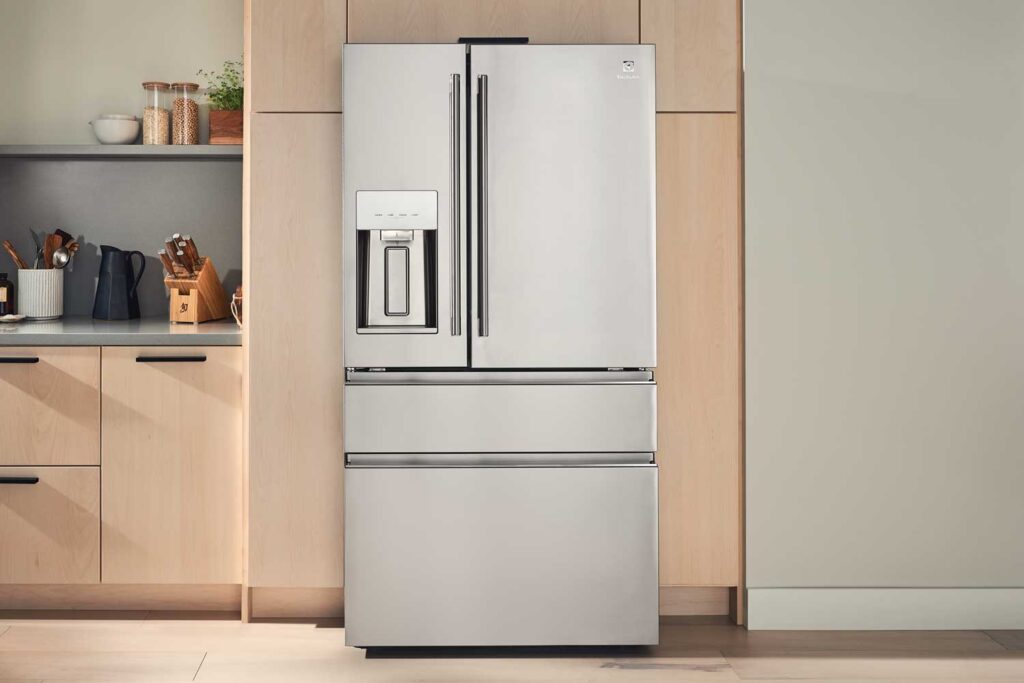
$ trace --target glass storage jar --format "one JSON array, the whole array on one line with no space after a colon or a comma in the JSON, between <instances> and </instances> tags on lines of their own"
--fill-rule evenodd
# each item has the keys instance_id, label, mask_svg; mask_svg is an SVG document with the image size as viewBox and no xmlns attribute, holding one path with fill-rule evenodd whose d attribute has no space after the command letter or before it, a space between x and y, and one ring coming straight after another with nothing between
<instances>
[{"instance_id":1,"label":"glass storage jar","mask_svg":"<svg viewBox=\"0 0 1024 683\"><path fill-rule=\"evenodd\" d=\"M188 145L199 144L199 130L198 83L177 82L170 85L173 94L172 111L172 144L179 145Z\"/></svg>"},{"instance_id":2,"label":"glass storage jar","mask_svg":"<svg viewBox=\"0 0 1024 683\"><path fill-rule=\"evenodd\" d=\"M167 94L170 84L163 82L143 82L143 87L145 95L143 115L143 144L150 145L165 145L170 143L170 116L167 106Z\"/></svg>"}]
</instances>

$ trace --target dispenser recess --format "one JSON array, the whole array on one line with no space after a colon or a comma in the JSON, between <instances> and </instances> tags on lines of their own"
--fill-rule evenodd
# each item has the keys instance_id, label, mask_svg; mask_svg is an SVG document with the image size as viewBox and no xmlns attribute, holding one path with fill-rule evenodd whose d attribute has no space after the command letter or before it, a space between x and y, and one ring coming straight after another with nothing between
<instances>
[{"instance_id":1,"label":"dispenser recess","mask_svg":"<svg viewBox=\"0 0 1024 683\"><path fill-rule=\"evenodd\" d=\"M359 270L358 307L358 333L437 333L437 191L356 191L357 266Z\"/></svg>"}]
</instances>

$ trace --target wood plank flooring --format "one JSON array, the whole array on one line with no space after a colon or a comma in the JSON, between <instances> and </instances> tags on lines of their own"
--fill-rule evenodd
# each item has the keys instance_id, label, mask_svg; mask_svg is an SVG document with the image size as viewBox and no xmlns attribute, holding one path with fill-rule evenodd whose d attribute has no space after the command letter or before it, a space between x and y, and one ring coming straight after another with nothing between
<instances>
[{"instance_id":1,"label":"wood plank flooring","mask_svg":"<svg viewBox=\"0 0 1024 683\"><path fill-rule=\"evenodd\" d=\"M825 680L834 681L975 681L993 679L1024 682L1024 631L748 632L720 618L663 618L660 646L649 648L474 649L450 651L403 650L379 653L344 647L344 626L335 620L241 623L233 613L48 612L0 611L0 682L25 681L247 681L327 681L739 681Z\"/></svg>"}]
</instances>

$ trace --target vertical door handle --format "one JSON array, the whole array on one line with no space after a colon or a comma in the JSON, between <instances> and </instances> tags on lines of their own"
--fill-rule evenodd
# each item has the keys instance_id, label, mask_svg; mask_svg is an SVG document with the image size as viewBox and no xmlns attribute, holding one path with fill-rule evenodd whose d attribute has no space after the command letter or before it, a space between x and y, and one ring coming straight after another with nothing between
<instances>
[{"instance_id":1,"label":"vertical door handle","mask_svg":"<svg viewBox=\"0 0 1024 683\"><path fill-rule=\"evenodd\" d=\"M486 338L489 334L489 270L488 227L488 75L479 75L478 108L478 121L479 135L478 152L479 156L478 169L479 184L478 193L480 237L480 251L479 336Z\"/></svg>"},{"instance_id":2,"label":"vertical door handle","mask_svg":"<svg viewBox=\"0 0 1024 683\"><path fill-rule=\"evenodd\" d=\"M460 246L461 218L460 208L461 196L460 190L461 182L460 154L461 126L460 122L461 98L460 74L452 74L450 99L451 143L451 216L450 223L452 232L451 237L451 271L452 275L451 292L451 336L461 336L461 250Z\"/></svg>"}]
</instances>

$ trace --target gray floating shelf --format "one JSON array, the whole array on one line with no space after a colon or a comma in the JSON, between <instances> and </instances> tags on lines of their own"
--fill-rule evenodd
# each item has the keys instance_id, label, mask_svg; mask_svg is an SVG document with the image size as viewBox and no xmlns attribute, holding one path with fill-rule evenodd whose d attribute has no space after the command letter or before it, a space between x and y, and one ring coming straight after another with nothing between
<instances>
[{"instance_id":1,"label":"gray floating shelf","mask_svg":"<svg viewBox=\"0 0 1024 683\"><path fill-rule=\"evenodd\" d=\"M0 157L9 158L72 159L107 159L116 158L158 160L191 160L210 159L229 160L242 158L242 145L0 145Z\"/></svg>"}]
</instances>

